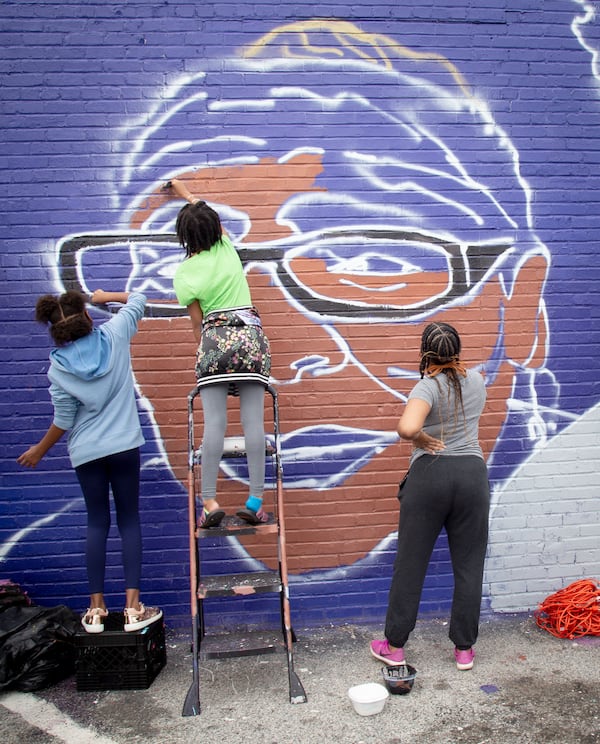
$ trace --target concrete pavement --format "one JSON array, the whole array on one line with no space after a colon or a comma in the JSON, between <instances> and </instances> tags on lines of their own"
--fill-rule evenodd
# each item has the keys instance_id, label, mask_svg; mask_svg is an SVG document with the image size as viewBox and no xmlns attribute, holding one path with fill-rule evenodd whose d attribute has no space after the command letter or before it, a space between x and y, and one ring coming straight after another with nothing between
<instances>
[{"instance_id":1,"label":"concrete pavement","mask_svg":"<svg viewBox=\"0 0 600 744\"><path fill-rule=\"evenodd\" d=\"M189 638L167 631L167 664L148 690L93 692L77 692L74 676L47 690L32 694L8 692L0 696L0 741L7 744L71 742L75 744L179 744L188 742L270 744L443 744L600 744L600 637L586 637L573 641L557 639L536 626L532 616L500 616L483 618L474 670L460 673L455 665L444 619L421 619L406 648L407 659L418 671L412 693L389 698L382 713L367 718L355 714L346 692L352 684L381 681L381 664L369 656L368 641L381 635L381 627L353 625L304 630L298 629L293 663L309 698L305 704L289 704L285 654L200 661L200 694L202 711L199 716L183 718L180 713L192 676Z\"/></svg>"}]
</instances>

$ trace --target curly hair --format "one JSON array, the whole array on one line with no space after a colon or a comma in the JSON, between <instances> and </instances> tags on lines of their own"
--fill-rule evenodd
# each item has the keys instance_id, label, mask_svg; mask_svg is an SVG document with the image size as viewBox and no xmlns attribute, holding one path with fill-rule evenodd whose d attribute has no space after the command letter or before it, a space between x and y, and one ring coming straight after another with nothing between
<instances>
[{"instance_id":1,"label":"curly hair","mask_svg":"<svg viewBox=\"0 0 600 744\"><path fill-rule=\"evenodd\" d=\"M36 320L41 323L50 324L49 331L54 343L58 346L63 346L87 335L93 330L93 323L86 311L86 296L74 290L70 290L59 296L49 295L41 296L36 303L35 314Z\"/></svg>"},{"instance_id":2,"label":"curly hair","mask_svg":"<svg viewBox=\"0 0 600 744\"><path fill-rule=\"evenodd\" d=\"M222 227L219 216L205 201L198 201L192 204L186 204L179 212L176 222L176 232L181 245L186 249L186 258L209 249L222 239Z\"/></svg>"}]
</instances>

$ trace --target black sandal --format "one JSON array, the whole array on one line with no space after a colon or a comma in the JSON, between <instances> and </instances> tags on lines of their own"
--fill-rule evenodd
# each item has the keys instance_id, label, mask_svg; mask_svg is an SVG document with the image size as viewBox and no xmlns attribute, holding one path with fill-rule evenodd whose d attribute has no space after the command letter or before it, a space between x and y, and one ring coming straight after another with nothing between
<instances>
[{"instance_id":1,"label":"black sandal","mask_svg":"<svg viewBox=\"0 0 600 744\"><path fill-rule=\"evenodd\" d=\"M198 524L199 528L207 529L219 526L225 515L225 511L221 509L215 509L209 512L204 508Z\"/></svg>"},{"instance_id":2,"label":"black sandal","mask_svg":"<svg viewBox=\"0 0 600 744\"><path fill-rule=\"evenodd\" d=\"M256 525L266 523L269 521L269 515L262 508L258 510L258 512L248 508L243 508L236 512L237 516L244 521L252 525Z\"/></svg>"}]
</instances>

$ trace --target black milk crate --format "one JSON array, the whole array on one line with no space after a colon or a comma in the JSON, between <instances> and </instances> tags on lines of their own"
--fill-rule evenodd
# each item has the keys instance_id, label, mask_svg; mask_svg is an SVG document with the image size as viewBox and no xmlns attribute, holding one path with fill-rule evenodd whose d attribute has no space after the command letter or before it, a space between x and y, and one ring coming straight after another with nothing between
<instances>
[{"instance_id":1,"label":"black milk crate","mask_svg":"<svg viewBox=\"0 0 600 744\"><path fill-rule=\"evenodd\" d=\"M75 642L77 650L76 673L76 686L78 691L119 690L128 689L144 689L148 688L166 663L166 648L163 617L138 631L124 632L123 627L123 613L110 613L104 622L105 628L103 632L94 634L88 633L82 628L76 633Z\"/></svg>"}]
</instances>

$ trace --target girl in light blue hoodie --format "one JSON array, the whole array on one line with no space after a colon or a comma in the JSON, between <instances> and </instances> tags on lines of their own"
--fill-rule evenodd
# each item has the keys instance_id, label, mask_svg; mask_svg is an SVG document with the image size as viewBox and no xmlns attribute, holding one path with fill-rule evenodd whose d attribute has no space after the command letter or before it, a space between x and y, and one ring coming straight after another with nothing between
<instances>
[{"instance_id":1,"label":"girl in light blue hoodie","mask_svg":"<svg viewBox=\"0 0 600 744\"><path fill-rule=\"evenodd\" d=\"M57 347L51 351L48 375L54 412L53 421L43 438L20 456L17 461L24 466L33 468L68 430L68 452L82 489L88 515L86 549L86 561L90 594L90 606L82 617L82 626L89 633L102 632L108 612L104 598L106 546L110 524L109 490L112 490L121 542L126 588L126 606L124 610L124 630L131 631L140 629L159 619L163 612L157 608L145 607L140 601L140 588L142 545L139 513L140 447L144 443L136 403L130 355L130 342L144 313L146 299L144 294L96 290L91 297L92 304L121 303L125 305L108 321L96 329L86 307L86 299L80 292L70 291L58 297L47 295L40 297L36 305L36 320L49 324L50 334Z\"/></svg>"}]
</instances>

